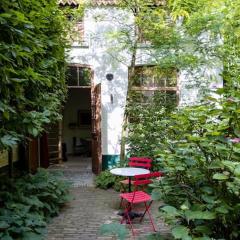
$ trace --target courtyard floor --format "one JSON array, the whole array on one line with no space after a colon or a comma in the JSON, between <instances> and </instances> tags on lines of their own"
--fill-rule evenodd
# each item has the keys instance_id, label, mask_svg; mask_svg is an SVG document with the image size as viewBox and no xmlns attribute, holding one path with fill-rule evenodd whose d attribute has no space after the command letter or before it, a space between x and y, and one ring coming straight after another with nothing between
<instances>
[{"instance_id":1,"label":"courtyard floor","mask_svg":"<svg viewBox=\"0 0 240 240\"><path fill-rule=\"evenodd\" d=\"M63 171L65 178L73 183L73 187L70 189L74 199L68 203L62 210L59 216L54 218L48 227L48 234L46 240L104 240L117 239L110 236L101 236L99 233L99 229L102 224L106 223L119 222L121 217L117 215L119 208L119 194L113 190L106 190L96 189L94 186L94 173L92 175L90 158L76 157L70 157L68 162L50 167L51 171L59 170ZM158 215L158 210L157 210L159 203L155 202L152 206L151 211L155 220L155 224L158 231L161 235L168 235L169 231L168 227L166 226ZM147 239L146 235L152 232L151 231L147 215L141 224L136 223L134 228L138 229L138 233L136 239ZM130 233L128 239L133 239Z\"/></svg>"}]
</instances>

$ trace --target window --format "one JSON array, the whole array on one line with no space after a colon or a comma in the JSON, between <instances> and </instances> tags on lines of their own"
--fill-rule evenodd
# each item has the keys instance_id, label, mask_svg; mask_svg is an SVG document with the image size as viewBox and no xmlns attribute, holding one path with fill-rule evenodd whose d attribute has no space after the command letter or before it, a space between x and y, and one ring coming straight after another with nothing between
<instances>
[{"instance_id":1,"label":"window","mask_svg":"<svg viewBox=\"0 0 240 240\"><path fill-rule=\"evenodd\" d=\"M157 66L136 66L135 69L135 73L132 84L132 89L134 93L135 100L139 102L146 103L150 102L154 97L161 97L163 103L170 104L168 103L177 104L177 70L173 68L162 69Z\"/></svg>"},{"instance_id":2,"label":"window","mask_svg":"<svg viewBox=\"0 0 240 240\"><path fill-rule=\"evenodd\" d=\"M90 86L91 84L91 72L90 68L78 66L69 66L67 70L67 82L68 86Z\"/></svg>"}]
</instances>

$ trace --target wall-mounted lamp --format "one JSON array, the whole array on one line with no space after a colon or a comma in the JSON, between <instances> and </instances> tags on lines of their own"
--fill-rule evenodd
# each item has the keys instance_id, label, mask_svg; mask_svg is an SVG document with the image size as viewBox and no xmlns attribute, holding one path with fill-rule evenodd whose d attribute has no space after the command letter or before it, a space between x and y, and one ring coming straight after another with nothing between
<instances>
[{"instance_id":1,"label":"wall-mounted lamp","mask_svg":"<svg viewBox=\"0 0 240 240\"><path fill-rule=\"evenodd\" d=\"M114 75L112 73L108 73L107 75L106 73L106 78L108 81L112 81L114 79ZM113 94L110 94L110 101L112 105L113 103Z\"/></svg>"},{"instance_id":2,"label":"wall-mounted lamp","mask_svg":"<svg viewBox=\"0 0 240 240\"><path fill-rule=\"evenodd\" d=\"M112 81L114 77L115 76L111 73L107 73L109 74L106 74L106 78L108 81Z\"/></svg>"}]
</instances>

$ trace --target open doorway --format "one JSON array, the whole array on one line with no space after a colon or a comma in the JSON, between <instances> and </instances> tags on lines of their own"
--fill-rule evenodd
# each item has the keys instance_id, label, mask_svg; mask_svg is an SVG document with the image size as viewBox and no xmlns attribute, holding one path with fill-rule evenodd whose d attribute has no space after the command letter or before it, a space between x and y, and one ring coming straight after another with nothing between
<instances>
[{"instance_id":1,"label":"open doorway","mask_svg":"<svg viewBox=\"0 0 240 240\"><path fill-rule=\"evenodd\" d=\"M70 65L68 69L68 96L67 101L64 107L63 115L62 134L62 141L67 159L74 162L79 166L79 161L83 161L84 167L90 169L97 174L101 171L102 167L101 140L101 89L99 84L95 86L93 83L93 73L89 67L76 65Z\"/></svg>"},{"instance_id":2,"label":"open doorway","mask_svg":"<svg viewBox=\"0 0 240 240\"><path fill-rule=\"evenodd\" d=\"M92 128L91 111L91 88L69 88L68 94L68 98L64 108L63 115L63 123L62 140L65 146L65 149L68 161L83 161L87 164L89 164L88 168L92 168L92 151L91 144L92 146L91 137Z\"/></svg>"}]
</instances>

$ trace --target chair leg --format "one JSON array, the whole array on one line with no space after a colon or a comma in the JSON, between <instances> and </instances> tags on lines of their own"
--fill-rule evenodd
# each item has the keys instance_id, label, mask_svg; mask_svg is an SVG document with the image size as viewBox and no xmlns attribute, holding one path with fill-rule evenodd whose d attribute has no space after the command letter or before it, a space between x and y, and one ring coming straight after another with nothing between
<instances>
[{"instance_id":1,"label":"chair leg","mask_svg":"<svg viewBox=\"0 0 240 240\"><path fill-rule=\"evenodd\" d=\"M129 212L127 212L127 219L129 224L130 224L133 237L135 235L132 222L131 223L131 219L129 215Z\"/></svg>"},{"instance_id":2,"label":"chair leg","mask_svg":"<svg viewBox=\"0 0 240 240\"><path fill-rule=\"evenodd\" d=\"M156 228L155 228L153 220L149 211L150 207L152 203L152 201L148 204L148 206L146 202L144 202L145 207L145 211L140 219L140 223L142 221L147 211L152 227L154 232L156 232Z\"/></svg>"},{"instance_id":3,"label":"chair leg","mask_svg":"<svg viewBox=\"0 0 240 240\"><path fill-rule=\"evenodd\" d=\"M130 224L131 229L133 237L134 235L135 237L135 235L134 231L133 226L130 215L129 216L130 211L131 213L132 207L131 203L127 203L126 206L125 211L124 209L124 213L123 215L120 223L122 224L125 220L127 225L127 223Z\"/></svg>"},{"instance_id":4,"label":"chair leg","mask_svg":"<svg viewBox=\"0 0 240 240\"><path fill-rule=\"evenodd\" d=\"M123 198L121 198L121 201L119 207L121 210L122 206Z\"/></svg>"},{"instance_id":5,"label":"chair leg","mask_svg":"<svg viewBox=\"0 0 240 240\"><path fill-rule=\"evenodd\" d=\"M149 202L148 206L146 205L146 202L144 202L144 205L145 205L145 210L140 219L139 222L142 222L143 219L147 211L149 209L153 201L151 201ZM147 206L147 207L146 206Z\"/></svg>"},{"instance_id":6,"label":"chair leg","mask_svg":"<svg viewBox=\"0 0 240 240\"><path fill-rule=\"evenodd\" d=\"M126 217L128 214L129 209L128 211L129 205L129 203L125 203L125 206L121 221L120 220L121 225L124 221L128 222L126 221ZM121 201L121 205L122 203L124 201Z\"/></svg>"}]
</instances>

